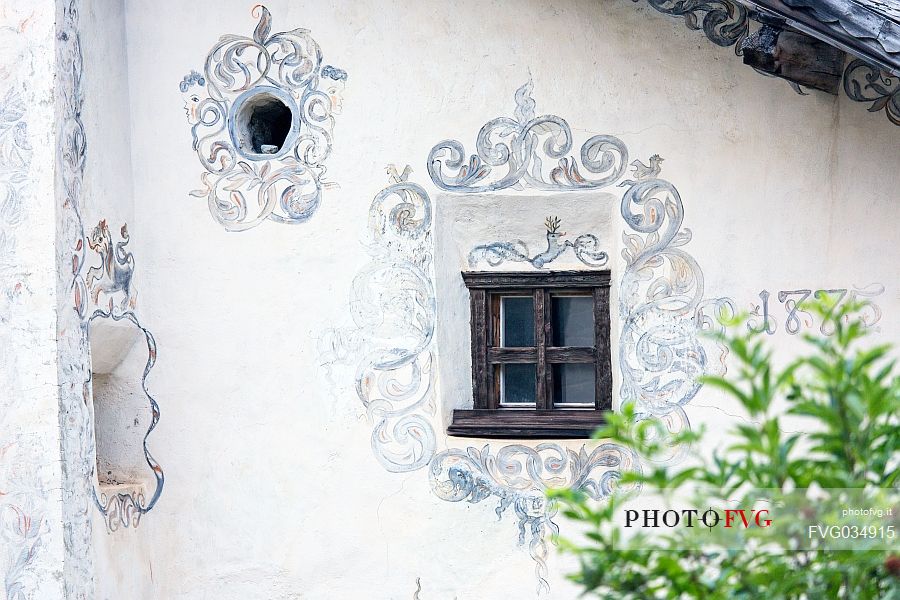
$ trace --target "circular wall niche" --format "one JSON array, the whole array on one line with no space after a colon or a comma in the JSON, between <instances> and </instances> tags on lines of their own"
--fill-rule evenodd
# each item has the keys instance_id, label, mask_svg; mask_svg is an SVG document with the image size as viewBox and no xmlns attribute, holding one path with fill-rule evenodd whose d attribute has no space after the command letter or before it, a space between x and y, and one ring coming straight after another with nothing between
<instances>
[{"instance_id":1,"label":"circular wall niche","mask_svg":"<svg viewBox=\"0 0 900 600\"><path fill-rule=\"evenodd\" d=\"M300 121L297 107L291 95L279 88L268 86L258 86L243 93L235 99L229 117L229 131L236 150L244 157L251 160L266 160L283 156L293 145L300 130Z\"/></svg>"}]
</instances>

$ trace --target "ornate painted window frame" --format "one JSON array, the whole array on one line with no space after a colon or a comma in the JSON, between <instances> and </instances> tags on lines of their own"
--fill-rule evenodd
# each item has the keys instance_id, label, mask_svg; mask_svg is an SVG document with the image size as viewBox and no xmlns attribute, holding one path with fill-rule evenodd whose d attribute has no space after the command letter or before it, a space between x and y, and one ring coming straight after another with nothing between
<instances>
[{"instance_id":1,"label":"ornate painted window frame","mask_svg":"<svg viewBox=\"0 0 900 600\"><path fill-rule=\"evenodd\" d=\"M400 175L391 166L392 183L376 195L369 212L370 262L354 278L350 302L353 325L326 331L321 344L323 364L356 363L354 389L374 424L371 436L374 456L391 473L427 469L433 492L446 501L476 503L495 497L497 518L512 506L519 522L519 543L527 544L535 564L539 593L550 589L546 579L547 537L557 534L556 507L546 500L545 490L569 485L599 499L611 494L622 471L641 469L641 458L622 446L604 442L584 443L578 451L555 442L454 447L438 452L435 431L435 309L431 199L423 187L408 181L409 167ZM699 336L702 330L715 328L735 311L730 298L705 298L702 268L684 247L693 237L684 226L683 200L674 185L659 177L661 160L629 162L626 144L612 135L595 135L582 144L578 158L572 156L573 134L566 120L554 115L535 116L530 81L517 90L515 117L499 117L486 123L476 137L476 152L468 156L457 140L441 140L430 152L426 166L435 187L459 194L488 194L497 190L529 188L559 192L598 189L624 190L621 196L625 269L619 283L620 334L617 356L621 373L620 402L635 403L639 418L658 416L672 433L691 427L685 409L701 387L695 377L724 365L724 350ZM633 179L623 176L629 163L633 168ZM674 449L669 460L679 460L681 449Z\"/></svg>"}]
</instances>

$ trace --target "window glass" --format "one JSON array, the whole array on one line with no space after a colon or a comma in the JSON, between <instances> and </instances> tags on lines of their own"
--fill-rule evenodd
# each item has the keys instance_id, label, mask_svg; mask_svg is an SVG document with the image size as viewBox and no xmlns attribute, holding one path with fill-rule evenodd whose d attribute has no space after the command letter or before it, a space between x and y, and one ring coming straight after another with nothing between
<instances>
[{"instance_id":1,"label":"window glass","mask_svg":"<svg viewBox=\"0 0 900 600\"><path fill-rule=\"evenodd\" d=\"M553 373L554 405L567 404L595 404L595 366L592 362L583 364L553 364Z\"/></svg>"},{"instance_id":2,"label":"window glass","mask_svg":"<svg viewBox=\"0 0 900 600\"><path fill-rule=\"evenodd\" d=\"M513 297L508 296L501 299L502 305L501 313L502 319L502 327L501 346L508 347L527 347L535 345L534 332L533 298L529 296Z\"/></svg>"},{"instance_id":3,"label":"window glass","mask_svg":"<svg viewBox=\"0 0 900 600\"><path fill-rule=\"evenodd\" d=\"M501 403L506 404L521 404L534 403L536 394L536 364L531 364L502 364Z\"/></svg>"},{"instance_id":4,"label":"window glass","mask_svg":"<svg viewBox=\"0 0 900 600\"><path fill-rule=\"evenodd\" d=\"M590 347L594 345L593 298L589 296L553 296L552 301L552 312L553 346L567 346Z\"/></svg>"}]
</instances>

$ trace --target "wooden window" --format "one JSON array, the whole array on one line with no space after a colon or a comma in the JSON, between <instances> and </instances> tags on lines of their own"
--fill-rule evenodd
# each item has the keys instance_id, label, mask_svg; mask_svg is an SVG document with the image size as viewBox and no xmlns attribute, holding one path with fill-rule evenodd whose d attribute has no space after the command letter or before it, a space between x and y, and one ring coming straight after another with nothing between
<instances>
[{"instance_id":1,"label":"wooden window","mask_svg":"<svg viewBox=\"0 0 900 600\"><path fill-rule=\"evenodd\" d=\"M462 273L464 281L470 291L471 311L473 409L456 409L447 433L460 436L526 438L572 438L589 437L594 429L602 423L602 411L611 408L611 380L609 294L610 271L566 271L545 273L515 272Z\"/></svg>"}]
</instances>

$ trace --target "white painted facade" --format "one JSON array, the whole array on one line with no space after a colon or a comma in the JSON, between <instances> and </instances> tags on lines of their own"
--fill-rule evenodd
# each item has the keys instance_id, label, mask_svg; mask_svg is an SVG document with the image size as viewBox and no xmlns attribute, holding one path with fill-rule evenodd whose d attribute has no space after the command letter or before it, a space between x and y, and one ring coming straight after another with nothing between
<instances>
[{"instance_id":1,"label":"white painted facade","mask_svg":"<svg viewBox=\"0 0 900 600\"><path fill-rule=\"evenodd\" d=\"M322 202L303 224L261 223L244 231L225 231L196 191L204 170L195 152L179 81L193 69L202 73L209 50L223 34L252 35L258 20L247 1L131 2L80 0L75 21L61 3L11 0L0 7L0 115L12 106L7 89L20 93L30 149L20 217L0 206L4 249L0 261L0 570L1 599L112 598L157 599L500 599L537 596L539 574L550 588L541 597L574 598L579 591L564 578L576 565L547 546L546 571L536 566L528 534L522 546L514 506L497 518L498 497L449 503L437 493L429 459L455 449L497 453L518 442L447 437L451 410L471 405L468 297L458 272L471 269L467 256L476 245L520 238L535 253L546 247L544 218L558 215L569 238L591 232L610 257L614 406L620 402L626 233L633 234L621 215L622 186L569 192L518 188L467 194L441 190L426 171L429 152L441 140L456 139L472 154L479 129L492 118L515 115L517 90L531 78L537 115L559 115L572 127L574 157L587 139L603 133L624 141L631 160L663 156L661 176L678 189L692 239L683 247L702 269L703 298L729 298L738 310L750 311L766 289L777 326L769 340L785 356L800 347L799 334L789 334L780 291L846 288L869 291L881 315L874 327L879 341L900 341L900 269L896 225L900 220L900 128L845 96L798 95L782 80L762 77L682 22L627 0L486 2L269 0L273 32L305 28L320 47L326 64L347 71L347 82L322 79L320 89L339 98ZM357 396L358 361L391 340L381 328L394 295L378 296L387 306L355 304L354 280L379 258L422 260L429 251L433 265L419 263L434 291L435 338L417 360L434 379L429 398L416 411L434 431L434 446L391 468L371 436L380 414ZM162 414L146 444L166 476L160 499L138 522L110 530L92 492L153 495L157 483L140 446L153 416L139 385L150 339L133 322L89 317L113 298L115 315L131 310L154 339L159 355L145 381ZM82 278L101 256L86 244L102 219L115 245L126 222L133 262L132 294L86 295L84 316L74 309L72 254L83 239ZM385 222L369 215L373 200L389 183L389 163L427 192L433 209L428 233L396 242L372 232ZM73 200L64 158L73 120L70 46L56 39L74 21L83 54L81 114L86 142L82 184ZM734 409L715 391L703 389L683 407L690 422L723 428ZM538 499L540 488L525 474L504 479L515 497ZM544 269L584 268L571 251ZM599 442L568 440L561 447L590 453ZM335 355L335 329L352 342ZM8 160L0 169L3 183L11 182ZM84 389L91 354L94 382ZM502 268L533 270L526 262Z\"/></svg>"}]
</instances>

